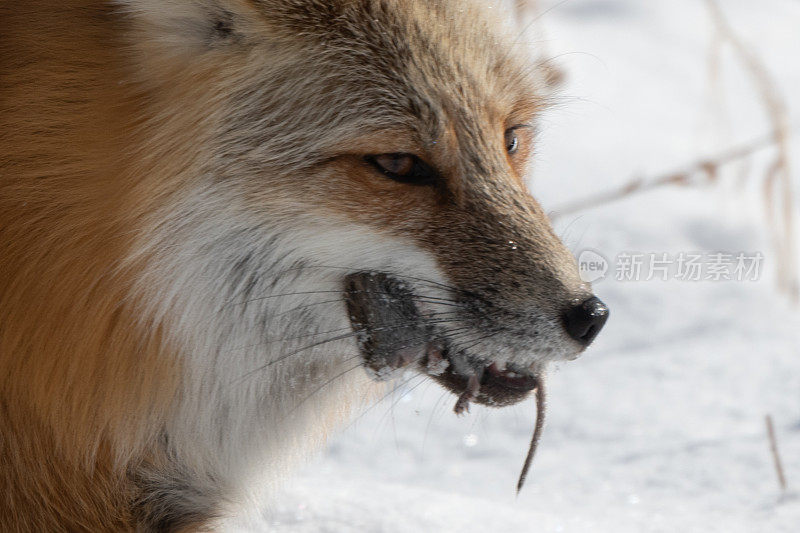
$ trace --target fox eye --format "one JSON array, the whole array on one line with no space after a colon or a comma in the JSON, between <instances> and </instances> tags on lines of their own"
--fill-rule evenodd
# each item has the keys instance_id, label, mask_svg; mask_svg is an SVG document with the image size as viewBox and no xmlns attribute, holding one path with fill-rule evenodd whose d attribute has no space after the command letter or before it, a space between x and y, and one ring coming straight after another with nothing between
<instances>
[{"instance_id":1,"label":"fox eye","mask_svg":"<svg viewBox=\"0 0 800 533\"><path fill-rule=\"evenodd\" d=\"M386 154L371 155L366 157L366 161L387 177L398 182L415 185L429 185L435 182L437 178L436 172L427 164L415 155L404 153L390 153Z\"/></svg>"},{"instance_id":2,"label":"fox eye","mask_svg":"<svg viewBox=\"0 0 800 533\"><path fill-rule=\"evenodd\" d=\"M519 144L519 138L516 132L516 128L511 128L505 131L505 143L506 149L508 154L514 154L518 150Z\"/></svg>"}]
</instances>

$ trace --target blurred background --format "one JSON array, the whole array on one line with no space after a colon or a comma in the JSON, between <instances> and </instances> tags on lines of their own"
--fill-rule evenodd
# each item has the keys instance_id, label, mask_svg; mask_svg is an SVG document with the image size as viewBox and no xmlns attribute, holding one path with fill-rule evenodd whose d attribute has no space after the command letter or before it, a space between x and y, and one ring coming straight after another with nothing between
<instances>
[{"instance_id":1,"label":"blurred background","mask_svg":"<svg viewBox=\"0 0 800 533\"><path fill-rule=\"evenodd\" d=\"M544 116L530 188L553 217L557 232L578 257L587 260L586 275L595 279L595 291L612 309L607 327L582 359L552 369L547 427L525 489L516 497L515 484L531 436L535 410L533 400L501 411L474 406L470 415L459 419L452 412L454 398L423 376L404 380L381 402L332 439L326 452L292 481L269 515L273 530L291 532L702 532L800 532L800 312L797 305L796 179L800 173L800 3L796 0L565 0L499 4L520 27L520 44L564 74L556 105ZM782 487L764 420L771 415L787 488ZM599 272L588 263L605 264Z\"/></svg>"}]
</instances>

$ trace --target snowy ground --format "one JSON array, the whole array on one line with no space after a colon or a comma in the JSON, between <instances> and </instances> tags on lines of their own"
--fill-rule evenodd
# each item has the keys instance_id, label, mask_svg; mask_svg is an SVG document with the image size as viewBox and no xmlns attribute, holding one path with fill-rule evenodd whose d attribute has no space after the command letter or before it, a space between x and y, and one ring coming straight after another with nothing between
<instances>
[{"instance_id":1,"label":"snowy ground","mask_svg":"<svg viewBox=\"0 0 800 533\"><path fill-rule=\"evenodd\" d=\"M761 282L617 281L613 270L595 289L613 311L605 330L583 359L561 366L551 375L549 421L526 489L516 498L514 488L533 425L533 401L500 411L474 407L471 415L459 419L451 412L454 398L421 377L410 381L331 441L328 450L288 485L268 519L272 530L282 532L710 532L800 532L800 312L774 290L772 275L775 266L755 179L744 190L726 184L702 189L662 190L558 220L557 229L572 250L596 249L612 261L621 252L762 252L766 258ZM558 55L569 76L563 105L547 115L532 189L549 211L569 200L625 182L633 175L657 173L769 131L748 81L724 55L720 92L711 92L708 75L708 49L713 29L700 0L570 0L553 6L542 21L550 54ZM789 99L795 130L800 122L800 2L793 0L729 0L721 2L731 21L769 65ZM781 497L764 430L765 413L773 414L791 491ZM794 169L800 169L800 143L793 143ZM749 167L753 179L765 161L758 159Z\"/></svg>"}]
</instances>

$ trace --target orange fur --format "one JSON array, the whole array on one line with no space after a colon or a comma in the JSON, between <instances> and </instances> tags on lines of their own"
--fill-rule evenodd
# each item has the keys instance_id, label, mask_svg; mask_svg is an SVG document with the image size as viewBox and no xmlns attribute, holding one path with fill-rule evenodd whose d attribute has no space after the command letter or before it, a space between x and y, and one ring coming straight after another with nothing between
<instances>
[{"instance_id":1,"label":"orange fur","mask_svg":"<svg viewBox=\"0 0 800 533\"><path fill-rule=\"evenodd\" d=\"M177 361L167 356L158 333L145 337L133 309L136 302L127 301L131 275L119 264L131 243L131 229L137 226L135 182L126 177L124 144L108 139L130 139L134 102L114 80L117 59L100 44L115 42L113 25L92 23L110 13L93 1L6 3L0 10L0 227L0 365L0 531L44 531L68 524L70 530L117 530L129 521L125 473L118 468L141 453L141 444L151 438L176 387ZM87 33L79 34L58 28L63 24L75 24L74 16L85 17ZM38 32L51 28L52 41Z\"/></svg>"}]
</instances>

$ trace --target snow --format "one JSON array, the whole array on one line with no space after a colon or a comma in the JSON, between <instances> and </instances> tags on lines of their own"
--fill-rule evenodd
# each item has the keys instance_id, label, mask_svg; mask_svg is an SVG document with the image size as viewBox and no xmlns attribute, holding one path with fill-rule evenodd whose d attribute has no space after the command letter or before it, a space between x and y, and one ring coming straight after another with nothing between
<instances>
[{"instance_id":1,"label":"snow","mask_svg":"<svg viewBox=\"0 0 800 533\"><path fill-rule=\"evenodd\" d=\"M720 185L689 189L662 189L557 220L557 231L576 254L589 247L612 261L621 252L762 252L765 257L761 281L616 281L613 271L594 288L611 309L611 320L583 358L562 365L550 375L548 423L526 486L518 497L514 488L534 425L533 401L498 411L473 405L472 413L459 419L451 411L456 398L421 376L399 381L393 393L330 440L327 450L296 475L266 515L267 530L283 532L682 532L800 532L800 314L774 285L775 258L765 224L759 182L766 159L762 155L750 165L747 185L736 187L737 167L726 173ZM713 91L709 76L709 48L714 29L701 1L571 0L544 2L543 44L566 69L568 78L561 104L545 117L532 189L547 209L627 182L631 177L667 171L734 144L752 140L770 131L752 85L729 53L723 53L718 91ZM724 0L721 5L737 30L765 61L788 99L795 130L800 122L800 2L792 0ZM783 496L779 490L763 422L766 413L772 414L791 491ZM800 168L800 142L791 144L795 170Z\"/></svg>"}]
</instances>

